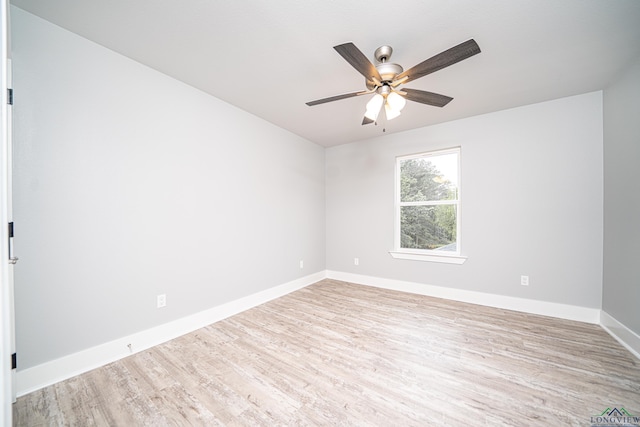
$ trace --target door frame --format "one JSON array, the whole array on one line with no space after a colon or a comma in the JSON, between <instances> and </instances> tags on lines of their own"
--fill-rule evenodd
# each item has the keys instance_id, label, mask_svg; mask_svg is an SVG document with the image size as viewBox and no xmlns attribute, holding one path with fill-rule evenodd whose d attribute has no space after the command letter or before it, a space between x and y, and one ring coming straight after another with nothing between
<instances>
[{"instance_id":1,"label":"door frame","mask_svg":"<svg viewBox=\"0 0 640 427\"><path fill-rule=\"evenodd\" d=\"M10 128L10 107L8 103L8 78L10 49L9 48L9 0L0 0L0 63L0 97L1 101L0 110L0 171L0 228L0 276L0 388L0 424L8 426L12 425L12 404L14 396L13 375L11 367L13 335L13 320L12 286L10 280L9 249L8 245L9 233L8 227L9 217L10 178L9 174L10 166Z\"/></svg>"}]
</instances>

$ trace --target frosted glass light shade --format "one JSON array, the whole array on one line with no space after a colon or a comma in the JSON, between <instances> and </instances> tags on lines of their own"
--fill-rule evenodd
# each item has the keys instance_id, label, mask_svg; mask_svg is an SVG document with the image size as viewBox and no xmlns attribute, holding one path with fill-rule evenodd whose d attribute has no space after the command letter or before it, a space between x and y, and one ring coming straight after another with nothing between
<instances>
[{"instance_id":1,"label":"frosted glass light shade","mask_svg":"<svg viewBox=\"0 0 640 427\"><path fill-rule=\"evenodd\" d=\"M387 120L391 120L399 116L400 116L401 112L399 110L392 108L388 102L386 103L385 104L385 112Z\"/></svg>"},{"instance_id":2,"label":"frosted glass light shade","mask_svg":"<svg viewBox=\"0 0 640 427\"><path fill-rule=\"evenodd\" d=\"M367 103L366 108L365 117L373 121L376 120L382 106L384 99L382 95L377 94Z\"/></svg>"},{"instance_id":3,"label":"frosted glass light shade","mask_svg":"<svg viewBox=\"0 0 640 427\"><path fill-rule=\"evenodd\" d=\"M398 113L403 109L406 104L406 99L402 96L395 92L392 92L387 95L387 102L392 109L398 111Z\"/></svg>"}]
</instances>

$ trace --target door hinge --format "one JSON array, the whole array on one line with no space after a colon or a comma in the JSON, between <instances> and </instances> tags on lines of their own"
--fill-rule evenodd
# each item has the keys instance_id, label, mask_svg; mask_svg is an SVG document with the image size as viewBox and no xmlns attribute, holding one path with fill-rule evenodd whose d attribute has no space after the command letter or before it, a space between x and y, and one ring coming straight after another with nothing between
<instances>
[{"instance_id":1,"label":"door hinge","mask_svg":"<svg viewBox=\"0 0 640 427\"><path fill-rule=\"evenodd\" d=\"M17 354L15 353L14 352L11 356L11 369L17 369Z\"/></svg>"},{"instance_id":2,"label":"door hinge","mask_svg":"<svg viewBox=\"0 0 640 427\"><path fill-rule=\"evenodd\" d=\"M13 90L12 88L8 88L7 91L7 104L9 105L13 105Z\"/></svg>"},{"instance_id":3,"label":"door hinge","mask_svg":"<svg viewBox=\"0 0 640 427\"><path fill-rule=\"evenodd\" d=\"M14 223L9 221L8 226L8 246L9 264L15 265L19 259L13 255L13 249L14 227Z\"/></svg>"}]
</instances>

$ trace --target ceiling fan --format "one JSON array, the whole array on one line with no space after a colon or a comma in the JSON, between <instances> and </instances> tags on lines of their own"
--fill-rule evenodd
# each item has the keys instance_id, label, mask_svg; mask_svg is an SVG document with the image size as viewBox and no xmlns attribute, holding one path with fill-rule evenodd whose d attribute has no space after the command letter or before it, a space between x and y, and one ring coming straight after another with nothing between
<instances>
[{"instance_id":1,"label":"ceiling fan","mask_svg":"<svg viewBox=\"0 0 640 427\"><path fill-rule=\"evenodd\" d=\"M406 71L398 64L388 62L393 50L390 46L382 46L375 50L374 56L378 64L374 66L360 50L351 42L346 43L333 47L339 54L360 73L364 76L367 90L343 94L308 102L305 105L312 106L362 95L375 94L367 104L362 125L374 123L384 105L387 121L398 116L408 100L442 108L454 98L439 94L415 89L404 88L400 89L399 86L449 66L481 52L475 40L471 39L438 54L420 63Z\"/></svg>"}]
</instances>

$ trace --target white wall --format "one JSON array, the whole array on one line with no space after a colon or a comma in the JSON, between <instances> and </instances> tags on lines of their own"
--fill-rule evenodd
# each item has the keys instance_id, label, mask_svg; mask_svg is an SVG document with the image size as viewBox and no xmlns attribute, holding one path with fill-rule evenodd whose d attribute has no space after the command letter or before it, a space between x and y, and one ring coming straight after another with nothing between
<instances>
[{"instance_id":1,"label":"white wall","mask_svg":"<svg viewBox=\"0 0 640 427\"><path fill-rule=\"evenodd\" d=\"M326 150L194 89L12 7L14 66L16 95L15 118L16 169L15 186L16 248L21 259L16 272L17 343L21 370L225 303L323 269L599 309L602 301L603 146L602 93L597 92L499 112L331 148ZM461 266L392 259L394 168L396 156L452 146L462 146L462 251L469 259ZM155 295L167 293L168 308L155 309ZM519 286L520 274L530 275L530 287Z\"/></svg>"},{"instance_id":2,"label":"white wall","mask_svg":"<svg viewBox=\"0 0 640 427\"><path fill-rule=\"evenodd\" d=\"M21 260L16 269L16 317L19 369L24 369L276 286L325 269L324 164L323 148L14 7L11 11L15 85L15 205L16 251ZM168 307L156 309L156 294L167 294Z\"/></svg>"},{"instance_id":3,"label":"white wall","mask_svg":"<svg viewBox=\"0 0 640 427\"><path fill-rule=\"evenodd\" d=\"M602 293L603 150L602 93L596 92L475 117L326 149L327 270L347 273L594 308L600 309ZM393 248L394 188L395 156L461 145L462 181L461 234L463 255L469 256L464 265L455 265L393 259L387 252ZM520 285L520 275L529 275L531 284L527 287ZM359 257L359 266L354 266L353 257Z\"/></svg>"},{"instance_id":4,"label":"white wall","mask_svg":"<svg viewBox=\"0 0 640 427\"><path fill-rule=\"evenodd\" d=\"M637 264L640 257L640 75L640 57L617 81L604 91L604 122L605 126L604 167L604 272L603 309L636 334L640 344L640 275Z\"/></svg>"}]
</instances>

